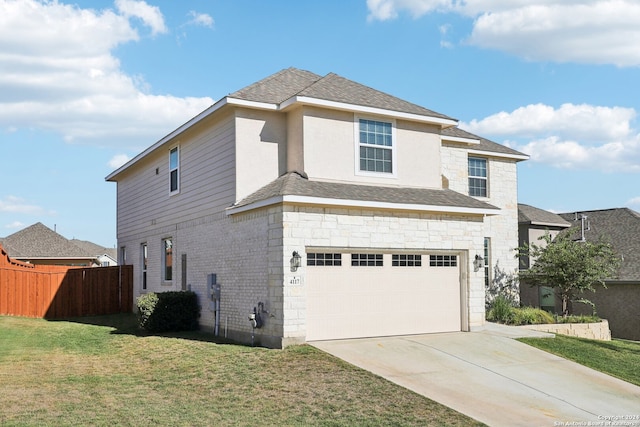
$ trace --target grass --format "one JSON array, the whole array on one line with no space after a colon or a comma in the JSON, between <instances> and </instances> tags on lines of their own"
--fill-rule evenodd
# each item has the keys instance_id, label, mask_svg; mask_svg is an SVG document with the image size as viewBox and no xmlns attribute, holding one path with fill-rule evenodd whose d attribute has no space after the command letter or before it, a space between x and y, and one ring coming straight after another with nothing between
<instances>
[{"instance_id":1,"label":"grass","mask_svg":"<svg viewBox=\"0 0 640 427\"><path fill-rule=\"evenodd\" d=\"M284 350L272 350L215 342L212 336L201 333L190 333L155 336L140 334L136 327L135 316L109 316L53 322L37 319L0 317L0 426L151 425L191 426L195 425L374 426L483 425L455 411L306 345L289 347Z\"/></svg>"},{"instance_id":2,"label":"grass","mask_svg":"<svg viewBox=\"0 0 640 427\"><path fill-rule=\"evenodd\" d=\"M560 335L552 339L546 338L523 338L518 340L530 345L568 359L636 385L640 386L640 342L621 340L601 341L584 339Z\"/></svg>"}]
</instances>

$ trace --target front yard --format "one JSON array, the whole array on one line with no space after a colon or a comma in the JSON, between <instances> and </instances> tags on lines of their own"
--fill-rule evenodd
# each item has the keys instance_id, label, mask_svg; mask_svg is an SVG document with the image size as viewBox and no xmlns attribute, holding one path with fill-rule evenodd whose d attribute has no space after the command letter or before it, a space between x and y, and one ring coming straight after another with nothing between
<instances>
[{"instance_id":1,"label":"front yard","mask_svg":"<svg viewBox=\"0 0 640 427\"><path fill-rule=\"evenodd\" d=\"M133 315L86 318L84 323L8 317L0 317L0 426L116 425L241 425L322 425L341 426L364 425L424 426L429 425L483 425L459 413L306 345L276 350L215 343L211 336L199 333L148 336L138 333Z\"/></svg>"}]
</instances>

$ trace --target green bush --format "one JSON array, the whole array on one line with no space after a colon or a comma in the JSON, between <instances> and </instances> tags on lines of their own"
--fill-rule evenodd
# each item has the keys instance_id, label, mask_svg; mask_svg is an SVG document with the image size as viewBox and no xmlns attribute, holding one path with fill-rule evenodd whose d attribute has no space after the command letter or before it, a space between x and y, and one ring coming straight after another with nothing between
<instances>
[{"instance_id":1,"label":"green bush","mask_svg":"<svg viewBox=\"0 0 640 427\"><path fill-rule=\"evenodd\" d=\"M509 324L513 318L513 314L514 308L511 303L505 296L499 295L493 301L489 310L486 315L487 320L503 323Z\"/></svg>"},{"instance_id":2,"label":"green bush","mask_svg":"<svg viewBox=\"0 0 640 427\"><path fill-rule=\"evenodd\" d=\"M137 303L139 323L140 327L150 332L190 331L198 329L198 320L200 316L200 309L197 299L197 294L190 291L169 291L171 292L153 293L147 293L137 298Z\"/></svg>"},{"instance_id":3,"label":"green bush","mask_svg":"<svg viewBox=\"0 0 640 427\"><path fill-rule=\"evenodd\" d=\"M545 311L538 308L528 307L523 307L521 308L515 308L513 311L513 316L510 324L517 325L546 324L555 323L553 316L549 313Z\"/></svg>"},{"instance_id":4,"label":"green bush","mask_svg":"<svg viewBox=\"0 0 640 427\"><path fill-rule=\"evenodd\" d=\"M556 323L597 323L602 321L598 316L592 315L569 315L565 317L556 315L554 321Z\"/></svg>"}]
</instances>

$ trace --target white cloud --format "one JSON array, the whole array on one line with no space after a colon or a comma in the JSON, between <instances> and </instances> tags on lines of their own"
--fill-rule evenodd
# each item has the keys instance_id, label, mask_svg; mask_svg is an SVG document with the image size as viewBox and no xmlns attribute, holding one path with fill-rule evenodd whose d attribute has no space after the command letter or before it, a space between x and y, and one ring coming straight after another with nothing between
<instances>
[{"instance_id":1,"label":"white cloud","mask_svg":"<svg viewBox=\"0 0 640 427\"><path fill-rule=\"evenodd\" d=\"M544 163L560 168L601 170L607 172L640 172L640 132L631 126L636 116L635 110L629 108L566 104L556 108L542 104L535 104L519 108L511 112L501 112L479 120L473 120L469 123L461 123L460 127L475 133L492 137L495 140L506 139L506 145L530 155L531 161Z\"/></svg>"},{"instance_id":2,"label":"white cloud","mask_svg":"<svg viewBox=\"0 0 640 427\"><path fill-rule=\"evenodd\" d=\"M191 25L202 26L210 28L213 28L214 24L213 18L209 15L205 13L199 13L192 10L187 15L192 19L186 24Z\"/></svg>"},{"instance_id":3,"label":"white cloud","mask_svg":"<svg viewBox=\"0 0 640 427\"><path fill-rule=\"evenodd\" d=\"M5 228L10 229L21 229L25 227L25 224L19 221L15 221L13 222L5 225Z\"/></svg>"},{"instance_id":4,"label":"white cloud","mask_svg":"<svg viewBox=\"0 0 640 427\"><path fill-rule=\"evenodd\" d=\"M168 31L165 25L163 16L158 7L148 5L145 1L127 0L116 0L115 4L119 11L126 17L135 17L140 19L143 23L151 28L153 34L165 33Z\"/></svg>"},{"instance_id":5,"label":"white cloud","mask_svg":"<svg viewBox=\"0 0 640 427\"><path fill-rule=\"evenodd\" d=\"M414 0L368 0L369 20L386 20L396 18L401 11L406 11L415 17L436 11L456 13L473 19L473 28L466 42L480 47L501 50L530 60L600 64L614 64L618 66L640 66L640 50L636 48L640 43L640 3L634 0Z\"/></svg>"},{"instance_id":6,"label":"white cloud","mask_svg":"<svg viewBox=\"0 0 640 427\"><path fill-rule=\"evenodd\" d=\"M626 205L639 206L640 206L640 196L639 196L631 199L626 202Z\"/></svg>"},{"instance_id":7,"label":"white cloud","mask_svg":"<svg viewBox=\"0 0 640 427\"><path fill-rule=\"evenodd\" d=\"M41 215L47 213L45 209L37 205L29 204L23 199L15 196L10 195L3 198L5 199L0 199L0 212L3 213Z\"/></svg>"},{"instance_id":8,"label":"white cloud","mask_svg":"<svg viewBox=\"0 0 640 427\"><path fill-rule=\"evenodd\" d=\"M112 159L108 162L108 166L113 169L116 169L128 162L132 158L125 154L119 154L112 157Z\"/></svg>"},{"instance_id":9,"label":"white cloud","mask_svg":"<svg viewBox=\"0 0 640 427\"><path fill-rule=\"evenodd\" d=\"M186 98L152 95L142 77L125 74L112 51L121 44L139 40L139 35L129 22L131 16L139 17L157 33L166 30L159 10L142 2L117 0L120 15L112 10L96 11L50 1L25 0L19 1L0 0L0 76L0 129L36 128L60 134L68 141L106 146L125 147L134 151L148 145L150 139L159 137L158 130L170 131L212 104L211 98Z\"/></svg>"}]
</instances>

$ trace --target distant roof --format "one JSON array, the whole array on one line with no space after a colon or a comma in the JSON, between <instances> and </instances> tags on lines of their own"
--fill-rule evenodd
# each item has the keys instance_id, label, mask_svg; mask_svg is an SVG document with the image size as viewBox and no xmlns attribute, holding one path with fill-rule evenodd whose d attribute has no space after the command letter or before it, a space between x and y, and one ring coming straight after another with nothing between
<instances>
[{"instance_id":1,"label":"distant roof","mask_svg":"<svg viewBox=\"0 0 640 427\"><path fill-rule=\"evenodd\" d=\"M436 207L446 211L458 212L498 214L500 209L492 205L448 189L435 189L392 187L341 183L309 180L297 172L290 172L278 178L232 206L231 210L284 196L298 196L326 200L371 202L394 205L415 206L416 210L422 210L426 207Z\"/></svg>"},{"instance_id":2,"label":"distant roof","mask_svg":"<svg viewBox=\"0 0 640 427\"><path fill-rule=\"evenodd\" d=\"M640 214L628 208L613 208L604 210L582 211L558 214L563 218L578 227L581 225L580 216L587 216L586 222L585 239L589 241L595 241L601 238L610 243L616 252L622 259L618 280L629 281L640 281Z\"/></svg>"},{"instance_id":3,"label":"distant roof","mask_svg":"<svg viewBox=\"0 0 640 427\"><path fill-rule=\"evenodd\" d=\"M446 137L447 136L469 139L474 139L479 141L479 144L472 146L471 150L485 151L503 154L505 155L519 157L523 160L528 159L529 156L516 150L510 148L477 135L471 133L456 127L450 127L442 129L441 134Z\"/></svg>"},{"instance_id":4,"label":"distant roof","mask_svg":"<svg viewBox=\"0 0 640 427\"><path fill-rule=\"evenodd\" d=\"M113 248L106 248L92 242L88 241L81 240L75 239L71 239L70 242L84 250L87 253L91 253L96 256L107 255L114 259L117 259L117 249Z\"/></svg>"},{"instance_id":5,"label":"distant roof","mask_svg":"<svg viewBox=\"0 0 640 427\"><path fill-rule=\"evenodd\" d=\"M98 254L88 251L81 247L73 243L61 235L39 222L2 239L0 242L10 257L19 259L34 258L85 258L94 259Z\"/></svg>"},{"instance_id":6,"label":"distant roof","mask_svg":"<svg viewBox=\"0 0 640 427\"><path fill-rule=\"evenodd\" d=\"M567 228L572 225L559 215L551 212L528 205L518 203L518 224L527 224L543 226Z\"/></svg>"}]
</instances>

